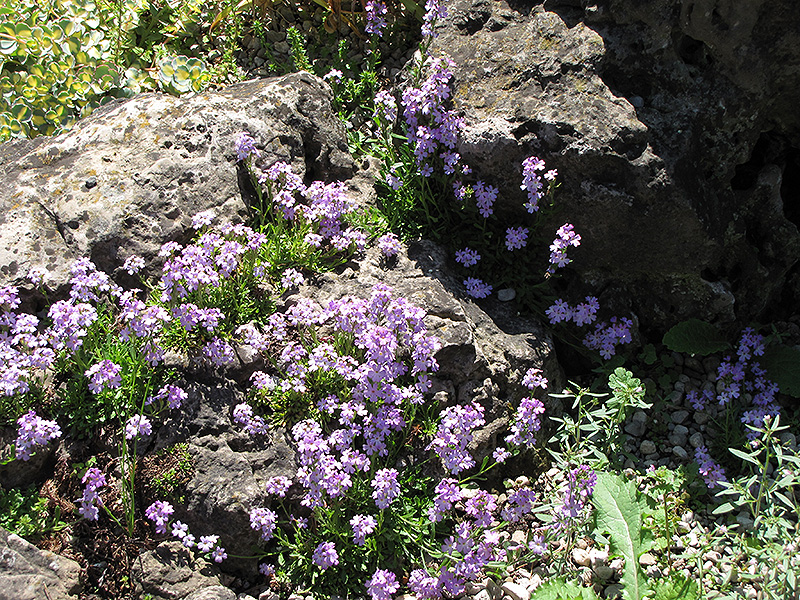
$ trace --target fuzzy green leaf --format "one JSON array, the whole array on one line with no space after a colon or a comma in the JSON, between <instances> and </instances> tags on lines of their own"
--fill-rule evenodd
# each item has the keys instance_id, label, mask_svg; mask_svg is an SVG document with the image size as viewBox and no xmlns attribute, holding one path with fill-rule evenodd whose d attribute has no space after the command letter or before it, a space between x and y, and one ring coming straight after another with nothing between
<instances>
[{"instance_id":1,"label":"fuzzy green leaf","mask_svg":"<svg viewBox=\"0 0 800 600\"><path fill-rule=\"evenodd\" d=\"M596 600L599 598L592 588L585 588L569 582L562 578L549 580L534 591L529 600Z\"/></svg>"},{"instance_id":2,"label":"fuzzy green leaf","mask_svg":"<svg viewBox=\"0 0 800 600\"><path fill-rule=\"evenodd\" d=\"M606 472L598 472L596 485L592 497L592 501L596 509L596 528L609 533L612 552L622 555L626 561L621 581L623 585L623 597L627 600L642 600L648 590L646 582L638 561L639 556L649 548L651 542L643 536L642 525L642 506L637 496L637 491L633 482L627 481L619 475Z\"/></svg>"},{"instance_id":3,"label":"fuzzy green leaf","mask_svg":"<svg viewBox=\"0 0 800 600\"><path fill-rule=\"evenodd\" d=\"M767 348L763 356L755 358L767 372L768 377L778 385L781 392L800 399L800 349L781 345Z\"/></svg>"},{"instance_id":4,"label":"fuzzy green leaf","mask_svg":"<svg viewBox=\"0 0 800 600\"><path fill-rule=\"evenodd\" d=\"M697 600L699 597L699 587L695 581L688 579L678 573L667 579L659 580L654 589L653 600Z\"/></svg>"},{"instance_id":5,"label":"fuzzy green leaf","mask_svg":"<svg viewBox=\"0 0 800 600\"><path fill-rule=\"evenodd\" d=\"M719 352L729 348L729 344L714 326L704 321L693 318L674 325L664 336L662 341L671 351L704 356Z\"/></svg>"}]
</instances>

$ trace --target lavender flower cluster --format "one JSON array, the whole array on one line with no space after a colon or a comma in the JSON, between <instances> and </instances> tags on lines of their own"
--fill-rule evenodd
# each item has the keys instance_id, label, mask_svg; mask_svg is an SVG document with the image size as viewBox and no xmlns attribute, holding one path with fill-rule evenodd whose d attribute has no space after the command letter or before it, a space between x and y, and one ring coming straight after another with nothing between
<instances>
[{"instance_id":1,"label":"lavender flower cluster","mask_svg":"<svg viewBox=\"0 0 800 600\"><path fill-rule=\"evenodd\" d=\"M219 545L219 535L213 535L201 536L199 540L189 531L188 526L180 521L176 521L171 524L171 536L178 540L187 548L196 547L198 551L209 554L216 563L220 563L228 557L225 548ZM170 518L174 511L174 507L167 501L155 501L145 511L145 516L154 523L156 532L165 535L170 524Z\"/></svg>"},{"instance_id":2,"label":"lavender flower cluster","mask_svg":"<svg viewBox=\"0 0 800 600\"><path fill-rule=\"evenodd\" d=\"M632 319L613 317L607 322L596 323L594 330L585 335L583 342L586 347L597 351L605 360L615 356L617 345L630 343L632 339L631 330L633 324ZM596 297L586 296L585 301L573 307L563 299L559 299L545 311L552 324L573 322L581 327L595 323L600 306Z\"/></svg>"},{"instance_id":3,"label":"lavender flower cluster","mask_svg":"<svg viewBox=\"0 0 800 600\"><path fill-rule=\"evenodd\" d=\"M16 452L16 458L19 460L28 461L33 454L35 447L47 445L51 441L60 437L62 433L60 428L55 421L45 420L38 416L32 410L22 416L17 420L18 428L17 436L15 444Z\"/></svg>"}]
</instances>

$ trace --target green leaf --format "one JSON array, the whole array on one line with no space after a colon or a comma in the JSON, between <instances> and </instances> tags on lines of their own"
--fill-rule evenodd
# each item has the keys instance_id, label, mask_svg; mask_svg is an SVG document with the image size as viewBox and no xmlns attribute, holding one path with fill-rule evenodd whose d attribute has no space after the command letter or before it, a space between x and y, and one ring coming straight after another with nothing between
<instances>
[{"instance_id":1,"label":"green leaf","mask_svg":"<svg viewBox=\"0 0 800 600\"><path fill-rule=\"evenodd\" d=\"M598 472L596 485L592 497L592 501L596 509L596 526L610 535L611 551L622 555L626 561L621 580L623 587L623 597L627 600L642 600L648 591L646 582L638 561L639 556L649 548L650 542L643 537L642 526L642 506L637 497L637 491L634 483L616 474L605 472Z\"/></svg>"},{"instance_id":2,"label":"green leaf","mask_svg":"<svg viewBox=\"0 0 800 600\"><path fill-rule=\"evenodd\" d=\"M765 350L764 355L756 359L767 372L768 377L778 385L781 392L796 398L800 398L800 350L783 345L769 347Z\"/></svg>"},{"instance_id":3,"label":"green leaf","mask_svg":"<svg viewBox=\"0 0 800 600\"><path fill-rule=\"evenodd\" d=\"M653 600L697 600L699 597L699 587L696 582L685 577L679 573L677 573L666 579L657 580L654 590Z\"/></svg>"},{"instance_id":4,"label":"green leaf","mask_svg":"<svg viewBox=\"0 0 800 600\"><path fill-rule=\"evenodd\" d=\"M715 515L717 514L721 514L733 511L736 507L732 503L726 502L715 508L711 513Z\"/></svg>"},{"instance_id":5,"label":"green leaf","mask_svg":"<svg viewBox=\"0 0 800 600\"><path fill-rule=\"evenodd\" d=\"M675 325L664 335L662 343L673 351L704 356L725 350L731 346L714 326L704 321L693 318Z\"/></svg>"},{"instance_id":6,"label":"green leaf","mask_svg":"<svg viewBox=\"0 0 800 600\"><path fill-rule=\"evenodd\" d=\"M592 588L585 588L567 581L563 578L549 580L537 588L530 597L530 600L595 600L599 598Z\"/></svg>"},{"instance_id":7,"label":"green leaf","mask_svg":"<svg viewBox=\"0 0 800 600\"><path fill-rule=\"evenodd\" d=\"M759 454L758 452L754 453L747 453L742 451L735 448L729 448L729 451L736 456L741 459L757 466L761 466L760 465L759 461L754 457Z\"/></svg>"}]
</instances>

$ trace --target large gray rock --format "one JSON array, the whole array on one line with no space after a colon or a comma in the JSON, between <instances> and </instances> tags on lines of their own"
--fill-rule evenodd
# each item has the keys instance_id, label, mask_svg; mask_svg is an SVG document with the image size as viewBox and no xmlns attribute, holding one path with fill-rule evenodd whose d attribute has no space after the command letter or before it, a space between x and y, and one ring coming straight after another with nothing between
<instances>
[{"instance_id":1,"label":"large gray rock","mask_svg":"<svg viewBox=\"0 0 800 600\"><path fill-rule=\"evenodd\" d=\"M511 219L522 211L521 160L535 153L559 169L562 185L555 198L560 210L544 229L548 231L570 220L583 238L583 246L573 252L571 288L580 299L590 287L602 292L601 299L621 312L632 308L645 326L663 328L690 315L728 323L735 318L745 320L790 306L798 297L800 245L797 177L800 135L796 37L799 21L791 1L701 0L594 1L548 0L542 4L481 0L453 0L446 3L450 12L433 46L434 53L447 53L456 61L454 101L467 123L460 150L479 176L500 186L499 213Z\"/></svg>"},{"instance_id":2,"label":"large gray rock","mask_svg":"<svg viewBox=\"0 0 800 600\"><path fill-rule=\"evenodd\" d=\"M145 551L133 561L131 575L137 594L147 593L160 600L180 600L203 589L220 586L219 578L214 569L206 560L193 554L178 541L165 541L153 550Z\"/></svg>"},{"instance_id":3,"label":"large gray rock","mask_svg":"<svg viewBox=\"0 0 800 600\"><path fill-rule=\"evenodd\" d=\"M220 535L219 544L224 547L229 555L251 556L260 536L250 528L249 513L252 508L264 506L267 499L265 485L268 478L279 475L294 477L296 470L294 452L287 444L285 433L282 429L272 429L268 436L250 436L231 420L233 406L246 400L244 396L231 382L202 383L190 382L185 385L188 397L180 411L175 411L158 431L154 443L155 450L169 447L177 443L186 442L193 462L193 474L184 491L185 501L181 504L176 504L174 518L187 524L191 533L198 539L203 535ZM256 561L236 561L236 569L255 572Z\"/></svg>"},{"instance_id":4,"label":"large gray rock","mask_svg":"<svg viewBox=\"0 0 800 600\"><path fill-rule=\"evenodd\" d=\"M302 177L331 180L348 178L353 169L343 129L331 108L331 90L323 81L306 73L296 73L282 78L244 82L219 91L200 94L188 99L149 93L101 108L59 137L16 142L0 145L0 285L22 282L32 267L42 267L52 271L44 282L54 288L67 281L70 261L88 255L102 271L118 274L125 259L133 253L152 259L165 241L186 238L193 214L211 208L226 219L241 220L245 214L244 203L252 194L243 169L237 166L233 143L241 130L253 134L266 165L283 159Z\"/></svg>"},{"instance_id":5,"label":"large gray rock","mask_svg":"<svg viewBox=\"0 0 800 600\"><path fill-rule=\"evenodd\" d=\"M45 598L52 600L64 600L77 597L81 589L80 578L80 566L73 560L37 548L17 535L0 528L0 600L41 600Z\"/></svg>"}]
</instances>

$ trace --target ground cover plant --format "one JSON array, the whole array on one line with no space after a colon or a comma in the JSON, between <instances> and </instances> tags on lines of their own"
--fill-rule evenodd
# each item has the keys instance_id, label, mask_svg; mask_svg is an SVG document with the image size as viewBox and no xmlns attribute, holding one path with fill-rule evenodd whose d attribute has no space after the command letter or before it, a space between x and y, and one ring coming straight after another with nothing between
<instances>
[{"instance_id":1,"label":"ground cover plant","mask_svg":"<svg viewBox=\"0 0 800 600\"><path fill-rule=\"evenodd\" d=\"M798 417L780 408L780 393L794 393L793 381L778 365L794 364L777 339L746 328L735 345L698 323L677 326L658 346L695 356L720 356L713 389L687 390L686 398L726 442L695 447L695 461L676 469L633 461L625 426L634 414L665 405L655 385L607 361L633 343L631 316L604 314L596 298L559 299L552 284L580 245L580 235L568 222L553 232L541 231L543 212L556 210L558 174L535 155L519 164L525 221L505 224L493 212L497 192L492 182L477 181L456 151L460 117L449 107L450 60L427 53L444 7L430 0L424 13L421 52L402 90L376 90L374 55L358 82L329 70L330 85L345 91L342 115L357 108L370 114L372 125L350 135L359 152L372 152L382 163L380 215L365 214L339 182L303 182L286 163L262 164L257 141L244 131L234 149L256 192L248 225L220 223L212 212L194 216L195 237L189 244L165 243L161 278L125 291L85 258L75 262L69 298L51 303L42 318L17 312L19 297L15 288L2 288L2 418L17 429L13 460L26 461L62 437L92 439L99 429L112 432L114 451L72 466L75 514L61 514L31 490L5 490L1 502L9 508L3 526L24 535L66 527L78 520L134 538L174 539L218 565L232 560L217 534L197 536L174 517L180 498L176 491L193 468L183 449L174 448L168 465L143 495L140 479L150 467L138 446L187 400L176 372L163 365L166 351L178 352L213 370L235 363L238 344L255 348L268 365L251 376L248 401L230 407L230 421L256 439L284 427L298 456L297 474L267 481L270 502L246 515L262 542L254 550L264 582L281 591L385 599L409 591L419 598L459 597L489 576L501 582L507 574L538 571L525 593L534 598L595 598L616 580L622 598L745 597L750 589L768 599L797 596L797 541L800 537L800 458L787 433ZM301 299L279 312L280 297L376 244L390 265L404 238L467 231L465 239L450 240L454 266L463 274L464 294L480 301L506 287L515 288L524 304L597 362L600 374L556 391L535 367L521 377L522 392L508 409L509 428L490 451L477 455L472 442L485 421L485 407L477 401L439 406L430 395L439 342L426 331L424 309L378 284L367 298L347 297L322 305ZM704 514L714 523L694 545L681 543L687 510ZM388 8L373 0L365 6L366 31L375 40L385 30ZM288 35L296 68L315 68L298 30ZM544 413L548 394L566 402L561 416ZM522 456L537 472L516 473L508 466ZM145 266L135 255L123 265L133 277ZM219 16L216 28L242 10L240 3ZM346 23L355 17L330 6L330 14ZM511 270L524 251L530 271ZM730 565L727 578L709 561Z\"/></svg>"}]
</instances>

